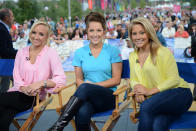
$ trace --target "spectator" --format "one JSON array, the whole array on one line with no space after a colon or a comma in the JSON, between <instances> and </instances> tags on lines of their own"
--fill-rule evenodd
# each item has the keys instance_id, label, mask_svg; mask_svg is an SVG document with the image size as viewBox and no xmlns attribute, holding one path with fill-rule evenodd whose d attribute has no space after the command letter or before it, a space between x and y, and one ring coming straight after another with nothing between
<instances>
[{"instance_id":1,"label":"spectator","mask_svg":"<svg viewBox=\"0 0 196 131\"><path fill-rule=\"evenodd\" d=\"M188 38L189 36L188 32L184 31L184 26L180 24L179 26L178 24L178 28L175 34L175 37Z\"/></svg>"},{"instance_id":2,"label":"spectator","mask_svg":"<svg viewBox=\"0 0 196 131\"><path fill-rule=\"evenodd\" d=\"M120 39L124 39L128 38L128 30L127 32L126 28L122 28L121 30L120 37L119 35ZM117 36L117 38L118 38L118 37Z\"/></svg>"},{"instance_id":3,"label":"spectator","mask_svg":"<svg viewBox=\"0 0 196 131\"><path fill-rule=\"evenodd\" d=\"M162 35L166 38L174 38L175 34L175 30L172 26L172 22L167 21L166 23L166 27L164 29L163 27Z\"/></svg>"},{"instance_id":4,"label":"spectator","mask_svg":"<svg viewBox=\"0 0 196 131\"><path fill-rule=\"evenodd\" d=\"M72 40L82 40L83 37L81 33L80 32L79 28L75 28L75 30L73 32Z\"/></svg>"},{"instance_id":5,"label":"spectator","mask_svg":"<svg viewBox=\"0 0 196 131\"><path fill-rule=\"evenodd\" d=\"M117 24L116 31L118 35L117 34L117 39L120 39L121 35L122 25L121 24Z\"/></svg>"},{"instance_id":6,"label":"spectator","mask_svg":"<svg viewBox=\"0 0 196 131\"><path fill-rule=\"evenodd\" d=\"M16 35L16 30L13 30L11 27L10 32L10 34L12 38L12 42L16 42L16 41L18 37L17 33Z\"/></svg>"},{"instance_id":7,"label":"spectator","mask_svg":"<svg viewBox=\"0 0 196 131\"><path fill-rule=\"evenodd\" d=\"M16 55L17 51L13 48L12 39L12 38L9 32L10 30L11 25L13 24L14 18L12 10L6 8L2 8L1 10L0 8L0 59L14 59ZM0 77L0 92L5 92L9 89L10 81L11 78L8 76L2 76L4 77Z\"/></svg>"},{"instance_id":8,"label":"spectator","mask_svg":"<svg viewBox=\"0 0 196 131\"><path fill-rule=\"evenodd\" d=\"M159 31L159 26L160 25L156 24L154 25L153 25L156 32L156 34L159 40L163 46L167 47L167 44L165 38L163 36Z\"/></svg>"},{"instance_id":9,"label":"spectator","mask_svg":"<svg viewBox=\"0 0 196 131\"><path fill-rule=\"evenodd\" d=\"M106 34L106 39L116 39L118 34L117 33L114 28L114 26L113 26L109 28L107 33Z\"/></svg>"},{"instance_id":10,"label":"spectator","mask_svg":"<svg viewBox=\"0 0 196 131\"><path fill-rule=\"evenodd\" d=\"M61 35L59 33L56 38L55 37L54 42L58 45L64 42L64 41Z\"/></svg>"}]
</instances>

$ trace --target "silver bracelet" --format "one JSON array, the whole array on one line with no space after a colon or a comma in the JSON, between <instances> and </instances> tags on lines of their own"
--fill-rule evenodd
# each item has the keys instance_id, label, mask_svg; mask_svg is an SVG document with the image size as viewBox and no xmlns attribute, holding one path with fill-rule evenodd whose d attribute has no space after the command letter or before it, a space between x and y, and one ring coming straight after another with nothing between
<instances>
[{"instance_id":1,"label":"silver bracelet","mask_svg":"<svg viewBox=\"0 0 196 131\"><path fill-rule=\"evenodd\" d=\"M44 88L47 88L47 80L44 80Z\"/></svg>"}]
</instances>

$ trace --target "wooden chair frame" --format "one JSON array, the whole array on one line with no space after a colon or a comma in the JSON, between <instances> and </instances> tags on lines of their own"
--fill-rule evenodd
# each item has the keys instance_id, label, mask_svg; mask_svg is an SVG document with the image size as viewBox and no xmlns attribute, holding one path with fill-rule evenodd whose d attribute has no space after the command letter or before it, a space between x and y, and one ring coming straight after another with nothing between
<instances>
[{"instance_id":1,"label":"wooden chair frame","mask_svg":"<svg viewBox=\"0 0 196 131\"><path fill-rule=\"evenodd\" d=\"M105 123L101 130L96 126L96 121L91 120L91 122L90 123L92 128L96 131L108 131L112 130L112 129L120 116L120 113L129 106L129 105L131 101L130 97L128 95L126 99L127 100L125 100L120 104L119 96L120 94L125 92L126 90L129 94L131 89L129 85L129 78L126 79L125 80L125 84L117 89L113 94L115 95L116 99L115 109L113 110L111 115L110 115L108 120ZM59 114L61 114L61 110L63 107L62 101L62 97L61 93L64 89L74 86L76 87L76 82L75 82L73 83L72 83L64 87L56 89L54 92L58 94L59 102L59 107L56 108L56 112ZM75 130L76 130L76 127L75 122L72 118L71 123L72 125Z\"/></svg>"},{"instance_id":2,"label":"wooden chair frame","mask_svg":"<svg viewBox=\"0 0 196 131\"><path fill-rule=\"evenodd\" d=\"M53 95L52 97L49 93L48 95L49 96L40 102L39 95L36 96L36 104L33 108L28 118L26 119L20 119L14 118L14 120L12 122L15 127L20 131L31 131L32 129L35 125L38 120L44 111L47 106L47 105L51 103L53 99ZM17 122L20 120L25 120L25 121L21 127L20 124Z\"/></svg>"},{"instance_id":3,"label":"wooden chair frame","mask_svg":"<svg viewBox=\"0 0 196 131\"><path fill-rule=\"evenodd\" d=\"M132 102L133 112L130 113L130 118L135 125L139 120L138 118L139 116L139 111L137 103L138 104L136 101L136 100L135 96L133 92L132 92L127 95L130 97L132 97Z\"/></svg>"}]
</instances>

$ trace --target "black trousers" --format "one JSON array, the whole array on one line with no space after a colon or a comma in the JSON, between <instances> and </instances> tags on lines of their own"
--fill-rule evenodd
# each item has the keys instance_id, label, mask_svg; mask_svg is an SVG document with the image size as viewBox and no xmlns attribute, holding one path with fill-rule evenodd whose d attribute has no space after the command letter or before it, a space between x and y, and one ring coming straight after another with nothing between
<instances>
[{"instance_id":1,"label":"black trousers","mask_svg":"<svg viewBox=\"0 0 196 131\"><path fill-rule=\"evenodd\" d=\"M0 82L0 93L8 92L6 91L8 90L10 85L10 81L11 77L9 76L1 76L0 79L1 79Z\"/></svg>"},{"instance_id":2,"label":"black trousers","mask_svg":"<svg viewBox=\"0 0 196 131\"><path fill-rule=\"evenodd\" d=\"M35 97L33 96L29 96L23 93L16 91L12 92L0 93L0 130L5 131L9 131L9 127L14 117L17 113L25 111L29 109L34 106L35 102Z\"/></svg>"}]
</instances>

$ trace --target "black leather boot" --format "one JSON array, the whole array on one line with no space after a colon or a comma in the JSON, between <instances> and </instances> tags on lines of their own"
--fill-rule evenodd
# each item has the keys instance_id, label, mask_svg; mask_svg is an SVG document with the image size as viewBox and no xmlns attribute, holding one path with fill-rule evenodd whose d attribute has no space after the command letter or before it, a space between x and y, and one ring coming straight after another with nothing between
<instances>
[{"instance_id":1,"label":"black leather boot","mask_svg":"<svg viewBox=\"0 0 196 131\"><path fill-rule=\"evenodd\" d=\"M70 100L68 102L63 108L65 110L62 110L62 113L58 119L51 128L48 129L48 131L63 131L63 128L67 125L68 125L69 122L73 117L78 110L82 102L82 101L75 96L71 96Z\"/></svg>"}]
</instances>

